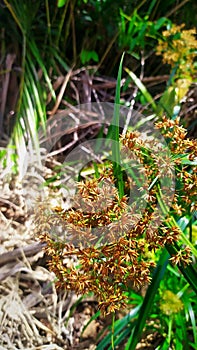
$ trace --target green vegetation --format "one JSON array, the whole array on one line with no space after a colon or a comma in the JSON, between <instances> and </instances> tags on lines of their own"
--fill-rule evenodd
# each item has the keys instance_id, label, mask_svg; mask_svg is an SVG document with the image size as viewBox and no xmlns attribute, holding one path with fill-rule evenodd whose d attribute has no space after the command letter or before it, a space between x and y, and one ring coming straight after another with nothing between
<instances>
[{"instance_id":1,"label":"green vegetation","mask_svg":"<svg viewBox=\"0 0 197 350\"><path fill-rule=\"evenodd\" d=\"M57 276L56 288L67 288L79 294L93 293L97 297L99 309L104 315L113 313L112 323L106 336L98 335L96 350L117 349L134 350L138 344L150 334L159 339L156 349L196 349L197 339L197 304L196 300L197 286L197 239L196 235L197 219L197 139L189 139L187 129L195 130L196 122L194 114L184 112L184 105L196 82L196 62L197 44L195 28L195 12L189 1L177 2L145 1L77 0L41 1L3 0L0 9L1 46L0 51L1 117L1 142L0 157L2 174L21 179L27 150L33 149L41 160L41 152L38 131L42 129L45 135L48 120L58 113L85 103L115 102L112 120L106 131L102 130L98 132L97 148L102 136L106 143L112 142L110 157L104 152L101 162L91 161L83 170L73 201L73 207L65 210L61 206L49 210L48 204L40 202L36 224L37 237L47 243L46 253L51 256L49 267ZM157 142L144 137L139 128L151 120L165 141L166 148L157 153ZM127 123L120 125L121 107L126 107L130 112L139 111L143 116L134 131ZM50 236L54 225L63 226L78 245ZM53 177L45 181L45 187L50 187L62 176L64 169L60 166L53 169ZM132 204L128 205L129 189L133 192ZM75 262L66 264L63 260L75 256ZM126 309L124 317L117 318L120 309ZM95 237L94 230L98 226L100 236ZM121 165L121 152L127 155ZM83 240L93 244L83 246ZM92 321L102 314L97 312ZM106 244L103 235L109 239Z\"/></svg>"}]
</instances>

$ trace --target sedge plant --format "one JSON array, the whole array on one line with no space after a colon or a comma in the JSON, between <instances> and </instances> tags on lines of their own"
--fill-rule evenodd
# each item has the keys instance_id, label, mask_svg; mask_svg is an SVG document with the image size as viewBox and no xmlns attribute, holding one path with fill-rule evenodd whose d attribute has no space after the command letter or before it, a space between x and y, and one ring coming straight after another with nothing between
<instances>
[{"instance_id":1,"label":"sedge plant","mask_svg":"<svg viewBox=\"0 0 197 350\"><path fill-rule=\"evenodd\" d=\"M138 131L128 130L124 135L120 135L119 124L119 109L115 107L113 123L109 129L108 134L114 141L118 141L112 149L113 156L113 162L103 162L102 166L96 168L89 177L78 182L77 191L73 198L73 206L65 210L59 206L49 210L47 203L38 204L38 212L36 216L36 230L40 239L46 243L46 253L50 256L49 267L56 275L56 287L62 289L73 290L78 294L94 293L98 301L98 307L104 315L126 308L131 300L131 292L132 288L140 289L143 285L148 286L144 298L140 298L127 316L121 320L115 322L114 317L111 334L99 343L96 349L113 349L127 339L125 349L135 349L143 333L144 327L152 309L154 301L169 264L176 265L187 284L187 288L195 294L197 293L197 278L196 267L197 249L187 233L188 224L183 228L182 218L194 218L196 209L197 183L197 140L188 140L186 131L179 123L179 118L172 120L165 116L155 123L155 126L165 138L170 152L163 160L152 151L155 147L155 141L151 139L146 140ZM121 168L117 165L120 155L120 147L127 156L129 165L134 153L142 166L140 170L145 179L141 191L149 189L147 193L142 200L147 204L142 207L137 195L133 205L128 205L128 186L135 193L137 178L131 170L131 179L125 178ZM169 177L172 164L175 175L175 193L168 209L163 196L161 185L161 176L168 171ZM166 344L170 345L174 319L177 323L180 319L172 316L169 321L168 335ZM116 92L116 106L120 98L120 81L122 66L121 60L118 77L118 84ZM165 291L160 307L165 314L165 303L171 292ZM61 239L56 232L57 227L61 227L66 234L67 239ZM188 310L193 326L195 323L191 308L188 303ZM162 223L158 219L158 206L163 215ZM182 310L182 303L177 300L177 312ZM95 233L94 229L99 227L99 238ZM139 211L135 213L137 204Z\"/></svg>"}]
</instances>

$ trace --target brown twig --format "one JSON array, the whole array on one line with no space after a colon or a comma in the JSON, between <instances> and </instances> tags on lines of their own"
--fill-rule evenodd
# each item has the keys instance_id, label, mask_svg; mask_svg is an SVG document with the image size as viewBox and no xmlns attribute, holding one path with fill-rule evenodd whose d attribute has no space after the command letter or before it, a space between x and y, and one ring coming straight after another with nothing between
<instances>
[{"instance_id":1,"label":"brown twig","mask_svg":"<svg viewBox=\"0 0 197 350\"><path fill-rule=\"evenodd\" d=\"M45 243L37 242L39 243L34 243L25 247L17 248L12 251L7 252L0 255L0 266L4 265L8 263L16 260L21 258L25 255L27 257L33 256L34 255L41 251L46 245L46 243Z\"/></svg>"},{"instance_id":2,"label":"brown twig","mask_svg":"<svg viewBox=\"0 0 197 350\"><path fill-rule=\"evenodd\" d=\"M52 115L56 113L59 106L63 97L64 93L70 78L72 73L72 68L66 75L58 96L56 100L56 102L52 110L47 112L49 114L47 115Z\"/></svg>"},{"instance_id":3,"label":"brown twig","mask_svg":"<svg viewBox=\"0 0 197 350\"><path fill-rule=\"evenodd\" d=\"M8 54L6 58L6 71L5 78L3 83L2 94L0 112L0 134L1 134L3 130L2 131L3 125L3 119L5 111L5 109L7 98L9 84L10 78L10 74L13 64L15 60L16 56L15 54Z\"/></svg>"}]
</instances>

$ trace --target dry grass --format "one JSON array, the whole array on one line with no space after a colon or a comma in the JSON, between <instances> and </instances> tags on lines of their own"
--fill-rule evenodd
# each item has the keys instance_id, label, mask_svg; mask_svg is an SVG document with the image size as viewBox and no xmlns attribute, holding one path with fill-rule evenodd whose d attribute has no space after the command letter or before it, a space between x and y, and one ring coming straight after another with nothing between
<instances>
[{"instance_id":1,"label":"dry grass","mask_svg":"<svg viewBox=\"0 0 197 350\"><path fill-rule=\"evenodd\" d=\"M23 204L25 199L17 188L11 190L8 185L1 180L1 196L0 201L1 205L0 218L1 245L0 252L0 350L37 349L42 350L74 349L79 342L80 334L82 329L95 311L95 307L91 307L89 313L84 314L84 309L81 313L83 318L78 311L71 315L71 311L79 298L74 293L64 291L57 293L53 283L55 276L48 271L46 258L41 245L32 234L33 222L33 216L27 216ZM80 349L89 349L93 344L93 339L89 340L89 336L87 332L82 340Z\"/></svg>"}]
</instances>

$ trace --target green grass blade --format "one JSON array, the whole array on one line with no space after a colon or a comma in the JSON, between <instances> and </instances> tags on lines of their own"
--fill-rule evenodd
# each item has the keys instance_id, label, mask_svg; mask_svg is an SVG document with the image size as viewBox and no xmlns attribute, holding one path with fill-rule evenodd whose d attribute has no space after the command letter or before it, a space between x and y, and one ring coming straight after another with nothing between
<instances>
[{"instance_id":1,"label":"green grass blade","mask_svg":"<svg viewBox=\"0 0 197 350\"><path fill-rule=\"evenodd\" d=\"M52 51L51 54L53 54L54 57L60 65L60 66L64 68L67 73L70 71L71 67L67 65L67 64L64 59L62 59L58 51L57 52L57 48L56 50L50 50Z\"/></svg>"},{"instance_id":2,"label":"green grass blade","mask_svg":"<svg viewBox=\"0 0 197 350\"><path fill-rule=\"evenodd\" d=\"M85 325L83 328L80 336L82 336L84 332L91 322L97 319L100 315L100 310L98 310L90 319Z\"/></svg>"},{"instance_id":3,"label":"green grass blade","mask_svg":"<svg viewBox=\"0 0 197 350\"><path fill-rule=\"evenodd\" d=\"M190 348L188 342L188 335L186 330L187 330L185 318L182 314L178 313L175 316L175 318L176 328L174 336L175 349L180 349L189 350Z\"/></svg>"},{"instance_id":4,"label":"green grass blade","mask_svg":"<svg viewBox=\"0 0 197 350\"><path fill-rule=\"evenodd\" d=\"M122 69L124 54L123 52L121 59L119 67L117 81L115 99L115 103L112 121L111 125L110 125L107 137L108 139L112 140L112 157L113 171L114 177L116 181L116 185L118 189L120 198L122 198L124 194L124 185L123 176L120 163L120 151L119 134L120 112L120 97L121 81Z\"/></svg>"},{"instance_id":5,"label":"green grass blade","mask_svg":"<svg viewBox=\"0 0 197 350\"><path fill-rule=\"evenodd\" d=\"M135 350L136 347L140 339L144 327L147 319L150 313L151 309L153 305L154 298L159 286L160 282L161 281L163 277L168 263L169 255L169 254L166 249L164 249L160 257L160 259L154 272L153 278L151 283L148 289L146 294L142 305L140 311L135 328L130 337L125 348L125 350Z\"/></svg>"},{"instance_id":6,"label":"green grass blade","mask_svg":"<svg viewBox=\"0 0 197 350\"><path fill-rule=\"evenodd\" d=\"M55 92L52 85L50 78L47 72L47 70L43 61L41 57L37 46L35 42L32 40L33 41L28 41L28 45L30 49L32 54L35 58L37 61L37 62L42 70L45 80L51 93L54 100L56 100L56 97Z\"/></svg>"},{"instance_id":7,"label":"green grass blade","mask_svg":"<svg viewBox=\"0 0 197 350\"><path fill-rule=\"evenodd\" d=\"M154 101L154 100L144 85L138 77L131 71L127 68L125 68L125 70L128 74L135 84L139 89L145 98L147 102L151 105L155 113L156 111L157 113L157 107Z\"/></svg>"},{"instance_id":8,"label":"green grass blade","mask_svg":"<svg viewBox=\"0 0 197 350\"><path fill-rule=\"evenodd\" d=\"M193 335L195 345L196 343L197 345L197 326L196 321L195 310L194 310L192 305L193 305L189 299L187 294L184 294L182 298L184 302L185 310L186 308L188 315L189 313L189 316L191 323Z\"/></svg>"},{"instance_id":9,"label":"green grass blade","mask_svg":"<svg viewBox=\"0 0 197 350\"><path fill-rule=\"evenodd\" d=\"M33 64L31 57L30 58L28 54L27 56L27 59L26 70L31 78L32 82L32 92L34 97L35 107L37 111L38 117L39 115L39 119L37 122L37 126L40 126L40 122L44 130L46 126L47 117L46 112L46 101L44 100L44 96L43 89L40 82L38 78L38 75Z\"/></svg>"},{"instance_id":10,"label":"green grass blade","mask_svg":"<svg viewBox=\"0 0 197 350\"><path fill-rule=\"evenodd\" d=\"M133 321L137 316L138 314L142 303L141 303L138 305L133 309L132 309L130 313L121 319L116 321L115 323L114 330L114 337L120 337L116 340L115 341L115 345L117 345L124 339L128 336L131 326L129 329L128 326L129 322ZM108 349L110 349L111 337L111 332L109 332L105 338L98 344L96 350L103 350L107 348Z\"/></svg>"}]
</instances>

